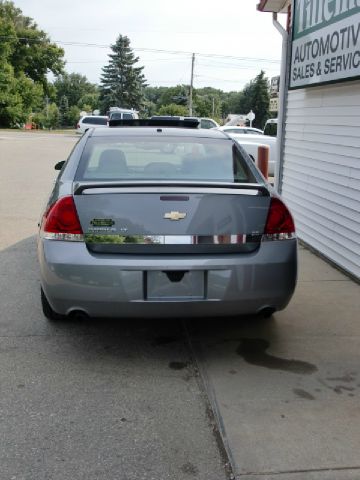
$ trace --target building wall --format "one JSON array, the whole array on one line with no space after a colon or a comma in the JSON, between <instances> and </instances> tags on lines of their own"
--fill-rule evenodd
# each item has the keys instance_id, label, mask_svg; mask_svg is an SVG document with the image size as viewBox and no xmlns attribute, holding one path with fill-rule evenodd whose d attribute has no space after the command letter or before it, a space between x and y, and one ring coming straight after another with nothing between
<instances>
[{"instance_id":1,"label":"building wall","mask_svg":"<svg viewBox=\"0 0 360 480\"><path fill-rule=\"evenodd\" d=\"M281 188L282 194L294 214L298 237L346 270L360 279L360 80L350 82L289 91L288 95Z\"/></svg>"}]
</instances>

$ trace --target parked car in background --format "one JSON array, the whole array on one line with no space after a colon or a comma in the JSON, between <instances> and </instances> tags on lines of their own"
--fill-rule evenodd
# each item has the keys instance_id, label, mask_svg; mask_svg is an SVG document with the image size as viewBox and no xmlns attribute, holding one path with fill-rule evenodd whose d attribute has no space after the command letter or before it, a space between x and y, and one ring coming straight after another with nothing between
<instances>
[{"instance_id":1,"label":"parked car in background","mask_svg":"<svg viewBox=\"0 0 360 480\"><path fill-rule=\"evenodd\" d=\"M156 115L151 117L151 119L173 120L195 120L199 121L198 128L203 129L219 128L219 124L214 120L210 118L203 117L173 116L169 116L165 115L157 116Z\"/></svg>"},{"instance_id":2,"label":"parked car in background","mask_svg":"<svg viewBox=\"0 0 360 480\"><path fill-rule=\"evenodd\" d=\"M91 116L84 116L80 118L77 124L76 129L77 133L82 134L86 132L89 128L95 128L107 126L108 122L108 117L106 116L101 116L93 115Z\"/></svg>"},{"instance_id":3,"label":"parked car in background","mask_svg":"<svg viewBox=\"0 0 360 480\"><path fill-rule=\"evenodd\" d=\"M297 266L297 244L293 220L289 211L279 196L264 179L246 152L239 143L221 131L197 129L197 122L175 122L171 127L168 120L161 127L158 120L135 120L137 127L116 127L89 129L81 138L66 161L56 165L60 172L42 218L38 241L42 306L45 316L56 320L60 315L79 315L101 317L137 317L164 318L238 315L258 313L267 316L286 307L295 289ZM174 145L171 152L164 151L163 145Z\"/></svg>"},{"instance_id":4,"label":"parked car in background","mask_svg":"<svg viewBox=\"0 0 360 480\"><path fill-rule=\"evenodd\" d=\"M245 134L262 135L263 131L259 129L251 127L241 126L226 125L218 127L218 129L224 131L229 134Z\"/></svg>"},{"instance_id":5,"label":"parked car in background","mask_svg":"<svg viewBox=\"0 0 360 480\"><path fill-rule=\"evenodd\" d=\"M277 128L278 120L277 118L275 119L270 119L266 121L264 128L264 134L270 136L276 137L277 135Z\"/></svg>"},{"instance_id":6,"label":"parked car in background","mask_svg":"<svg viewBox=\"0 0 360 480\"><path fill-rule=\"evenodd\" d=\"M111 120L122 120L122 119L126 120L133 119L139 119L138 112L132 109L127 109L116 107L111 107L108 113L108 119Z\"/></svg>"},{"instance_id":7,"label":"parked car in background","mask_svg":"<svg viewBox=\"0 0 360 480\"><path fill-rule=\"evenodd\" d=\"M273 176L275 172L275 168L277 152L277 138L261 134L259 135L251 134L253 135L245 134L230 133L226 131L225 133L229 135L241 145L253 159L257 165L258 151L258 145L269 145L269 162L268 171L270 176Z\"/></svg>"}]
</instances>

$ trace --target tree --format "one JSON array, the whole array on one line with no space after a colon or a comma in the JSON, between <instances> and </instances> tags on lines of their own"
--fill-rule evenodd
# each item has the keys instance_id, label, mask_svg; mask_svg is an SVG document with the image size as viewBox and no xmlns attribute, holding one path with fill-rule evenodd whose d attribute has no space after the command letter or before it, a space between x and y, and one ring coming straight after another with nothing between
<instances>
[{"instance_id":1,"label":"tree","mask_svg":"<svg viewBox=\"0 0 360 480\"><path fill-rule=\"evenodd\" d=\"M75 127L80 117L80 108L75 105L74 105L70 107L67 113L66 120L66 125L69 126Z\"/></svg>"},{"instance_id":2,"label":"tree","mask_svg":"<svg viewBox=\"0 0 360 480\"><path fill-rule=\"evenodd\" d=\"M58 108L56 104L52 103L46 107L45 112L45 116L44 125L46 128L53 129L58 127L60 123L60 113Z\"/></svg>"},{"instance_id":3,"label":"tree","mask_svg":"<svg viewBox=\"0 0 360 480\"><path fill-rule=\"evenodd\" d=\"M146 85L145 77L142 73L143 67L134 67L140 58L135 57L130 47L130 41L128 37L120 35L115 44L111 46L112 54L109 55L109 64L102 68L103 73L101 79L100 93L101 109L105 113L111 105L126 108L130 108L141 109L143 102L143 90Z\"/></svg>"},{"instance_id":4,"label":"tree","mask_svg":"<svg viewBox=\"0 0 360 480\"><path fill-rule=\"evenodd\" d=\"M181 116L187 116L188 114L188 108L182 105L172 104L161 106L157 113L160 115Z\"/></svg>"},{"instance_id":5,"label":"tree","mask_svg":"<svg viewBox=\"0 0 360 480\"><path fill-rule=\"evenodd\" d=\"M45 32L39 30L31 18L23 16L21 10L15 7L13 3L9 1L0 0L0 125L5 127L21 125L27 121L31 112L42 107L44 92L52 90L46 76L49 71L56 73L60 72L63 66L62 58L64 53L62 49L51 43Z\"/></svg>"},{"instance_id":6,"label":"tree","mask_svg":"<svg viewBox=\"0 0 360 480\"><path fill-rule=\"evenodd\" d=\"M88 93L82 96L78 102L77 105L80 109L81 110L86 110L85 106L90 106L90 110L88 111L92 111L99 108L99 93L97 92L95 93Z\"/></svg>"},{"instance_id":7,"label":"tree","mask_svg":"<svg viewBox=\"0 0 360 480\"><path fill-rule=\"evenodd\" d=\"M188 104L188 94L189 88L185 85L178 85L175 87L169 87L163 90L157 102L161 105L175 104L185 106Z\"/></svg>"},{"instance_id":8,"label":"tree","mask_svg":"<svg viewBox=\"0 0 360 480\"><path fill-rule=\"evenodd\" d=\"M64 73L56 77L54 84L55 89L56 87L56 102L59 106L63 96L67 96L69 107L76 105L81 108L80 103L87 104L94 104L94 110L98 105L98 90L97 86L89 82L86 77L77 73Z\"/></svg>"},{"instance_id":9,"label":"tree","mask_svg":"<svg viewBox=\"0 0 360 480\"><path fill-rule=\"evenodd\" d=\"M8 60L14 69L15 76L22 72L29 78L43 85L45 92L48 84L47 77L47 72L51 72L56 75L62 72L64 65L63 57L64 55L64 50L51 42L47 34L38 28L36 23L29 17L24 16L19 8L16 8L13 2L4 0L0 0L0 18L4 23L13 27L13 36L1 40L11 45L10 51L8 55Z\"/></svg>"},{"instance_id":10,"label":"tree","mask_svg":"<svg viewBox=\"0 0 360 480\"><path fill-rule=\"evenodd\" d=\"M67 117L69 109L69 104L68 99L66 95L63 95L61 98L59 105L60 120L60 124L64 126L67 125Z\"/></svg>"},{"instance_id":11,"label":"tree","mask_svg":"<svg viewBox=\"0 0 360 480\"><path fill-rule=\"evenodd\" d=\"M247 113L251 110L255 113L256 117L253 123L253 127L262 128L269 117L269 103L270 99L269 90L269 81L265 76L265 72L261 71L252 81L244 87L242 94L239 100L238 109L238 113Z\"/></svg>"}]
</instances>

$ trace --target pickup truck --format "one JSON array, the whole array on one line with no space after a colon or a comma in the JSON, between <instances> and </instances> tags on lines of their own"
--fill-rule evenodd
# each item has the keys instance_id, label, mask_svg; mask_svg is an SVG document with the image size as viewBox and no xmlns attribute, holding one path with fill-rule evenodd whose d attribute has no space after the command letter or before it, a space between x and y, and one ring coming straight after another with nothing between
<instances>
[{"instance_id":1,"label":"pickup truck","mask_svg":"<svg viewBox=\"0 0 360 480\"><path fill-rule=\"evenodd\" d=\"M274 176L275 171L275 167L277 152L277 138L272 136L264 135L235 134L228 134L241 145L254 160L257 165L258 149L259 145L269 145L269 163L268 170L270 176Z\"/></svg>"}]
</instances>

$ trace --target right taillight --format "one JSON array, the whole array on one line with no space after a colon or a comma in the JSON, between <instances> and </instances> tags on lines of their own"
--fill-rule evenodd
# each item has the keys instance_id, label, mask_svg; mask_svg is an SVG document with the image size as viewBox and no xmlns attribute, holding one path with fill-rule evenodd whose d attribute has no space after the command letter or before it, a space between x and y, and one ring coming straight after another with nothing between
<instances>
[{"instance_id":1,"label":"right taillight","mask_svg":"<svg viewBox=\"0 0 360 480\"><path fill-rule=\"evenodd\" d=\"M283 240L293 238L295 237L295 225L291 214L286 206L280 199L276 197L272 197L270 202L270 206L267 220L266 225L264 231L263 240Z\"/></svg>"}]
</instances>

